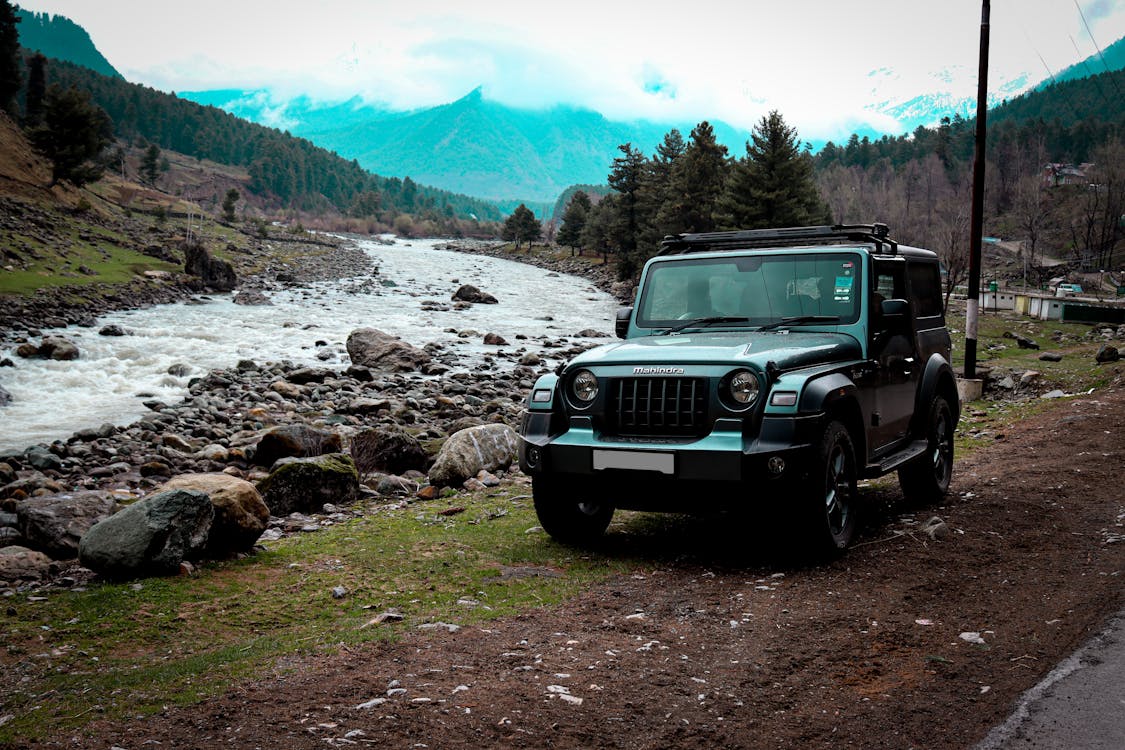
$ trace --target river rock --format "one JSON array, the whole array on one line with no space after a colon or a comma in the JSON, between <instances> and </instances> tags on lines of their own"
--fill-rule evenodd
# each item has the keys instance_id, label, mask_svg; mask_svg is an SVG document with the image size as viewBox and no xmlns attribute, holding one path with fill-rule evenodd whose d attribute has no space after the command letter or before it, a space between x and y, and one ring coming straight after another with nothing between
<instances>
[{"instance_id":1,"label":"river rock","mask_svg":"<svg viewBox=\"0 0 1125 750\"><path fill-rule=\"evenodd\" d=\"M253 459L256 464L268 467L273 465L278 459L290 457L307 457L339 452L343 449L339 434L321 430L302 424L294 424L271 428L260 439L255 449Z\"/></svg>"},{"instance_id":2,"label":"river rock","mask_svg":"<svg viewBox=\"0 0 1125 750\"><path fill-rule=\"evenodd\" d=\"M482 470L491 471L508 468L515 457L519 441L513 429L504 424L486 424L459 431L445 441L428 476L430 483L435 486L458 486L468 479L474 477Z\"/></svg>"},{"instance_id":3,"label":"river rock","mask_svg":"<svg viewBox=\"0 0 1125 750\"><path fill-rule=\"evenodd\" d=\"M500 335L495 333L490 332L485 334L482 342L486 345L491 345L502 346L507 345L508 342Z\"/></svg>"},{"instance_id":4,"label":"river rock","mask_svg":"<svg viewBox=\"0 0 1125 750\"><path fill-rule=\"evenodd\" d=\"M398 475L410 470L424 470L429 460L428 454L417 439L403 430L392 427L381 427L363 431L353 437L350 449L358 467L365 475L377 471Z\"/></svg>"},{"instance_id":5,"label":"river rock","mask_svg":"<svg viewBox=\"0 0 1125 750\"><path fill-rule=\"evenodd\" d=\"M18 545L12 545L0 548L0 579L8 581L25 580L38 580L46 576L50 571L52 564L52 559L43 553Z\"/></svg>"},{"instance_id":6,"label":"river rock","mask_svg":"<svg viewBox=\"0 0 1125 750\"><path fill-rule=\"evenodd\" d=\"M322 383L328 378L334 375L333 371L326 368L316 367L306 367L293 370L284 377L288 382L302 385L312 383Z\"/></svg>"},{"instance_id":7,"label":"river rock","mask_svg":"<svg viewBox=\"0 0 1125 750\"><path fill-rule=\"evenodd\" d=\"M205 547L215 511L211 501L206 493L194 490L178 489L150 495L93 526L82 538L79 545L79 559L82 565L110 578L129 578L177 573L184 559L198 559Z\"/></svg>"},{"instance_id":8,"label":"river rock","mask_svg":"<svg viewBox=\"0 0 1125 750\"><path fill-rule=\"evenodd\" d=\"M412 346L391 335L374 328L362 328L352 332L347 339L346 346L350 358L353 363L377 370L387 370L395 372L406 372L417 371L423 365L430 362L430 356L422 350Z\"/></svg>"},{"instance_id":9,"label":"river rock","mask_svg":"<svg viewBox=\"0 0 1125 750\"><path fill-rule=\"evenodd\" d=\"M9 405L12 401L12 397L10 393L1 386L0 387L0 406L4 406Z\"/></svg>"},{"instance_id":10,"label":"river rock","mask_svg":"<svg viewBox=\"0 0 1125 750\"><path fill-rule=\"evenodd\" d=\"M459 287L452 296L453 300L478 304L497 304L498 300L492 295L482 291L473 285L466 284Z\"/></svg>"},{"instance_id":11,"label":"river rock","mask_svg":"<svg viewBox=\"0 0 1125 750\"><path fill-rule=\"evenodd\" d=\"M227 557L233 553L250 550L267 526L270 512L255 486L248 481L221 473L179 475L160 486L155 492L183 489L194 490L206 493L210 499L215 511L208 538L206 550L209 557Z\"/></svg>"},{"instance_id":12,"label":"river rock","mask_svg":"<svg viewBox=\"0 0 1125 750\"><path fill-rule=\"evenodd\" d=\"M80 538L94 525L112 515L116 509L116 502L108 493L97 491L81 491L77 492L26 498L18 502L16 508L19 529L28 545L45 553L55 559L72 559L77 556Z\"/></svg>"},{"instance_id":13,"label":"river rock","mask_svg":"<svg viewBox=\"0 0 1125 750\"><path fill-rule=\"evenodd\" d=\"M61 470L63 466L62 460L59 457L42 446L36 445L27 449L25 456L27 463L34 468L41 471L52 470Z\"/></svg>"},{"instance_id":14,"label":"river rock","mask_svg":"<svg viewBox=\"0 0 1125 750\"><path fill-rule=\"evenodd\" d=\"M355 461L348 455L339 452L307 458L283 458L278 461L268 477L258 484L258 489L273 516L284 516L294 512L319 512L326 502L337 505L353 502L358 496L360 486Z\"/></svg>"},{"instance_id":15,"label":"river rock","mask_svg":"<svg viewBox=\"0 0 1125 750\"><path fill-rule=\"evenodd\" d=\"M219 291L232 291L237 284L237 277L231 263L212 257L203 245L199 243L185 243L184 247L185 263L185 272L190 275L199 277L203 285Z\"/></svg>"},{"instance_id":16,"label":"river rock","mask_svg":"<svg viewBox=\"0 0 1125 750\"><path fill-rule=\"evenodd\" d=\"M42 341L39 347L37 356L41 358L63 361L75 360L79 358L80 354L78 347L72 342L65 338L60 336L47 336Z\"/></svg>"},{"instance_id":17,"label":"river rock","mask_svg":"<svg viewBox=\"0 0 1125 750\"><path fill-rule=\"evenodd\" d=\"M99 335L111 337L122 337L128 335L129 332L122 326L118 324L110 324L102 327L99 331Z\"/></svg>"}]
</instances>

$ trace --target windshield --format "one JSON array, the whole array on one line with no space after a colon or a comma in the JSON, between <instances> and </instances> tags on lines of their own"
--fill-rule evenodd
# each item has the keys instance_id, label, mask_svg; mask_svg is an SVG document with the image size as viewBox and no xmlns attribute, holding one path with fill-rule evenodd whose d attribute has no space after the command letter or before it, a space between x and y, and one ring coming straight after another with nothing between
<instances>
[{"instance_id":1,"label":"windshield","mask_svg":"<svg viewBox=\"0 0 1125 750\"><path fill-rule=\"evenodd\" d=\"M746 318L722 323L729 327L761 326L800 316L835 316L843 324L854 323L859 318L860 258L857 253L840 252L705 258L656 263L650 267L639 303L637 324L643 327L665 328L704 318Z\"/></svg>"}]
</instances>

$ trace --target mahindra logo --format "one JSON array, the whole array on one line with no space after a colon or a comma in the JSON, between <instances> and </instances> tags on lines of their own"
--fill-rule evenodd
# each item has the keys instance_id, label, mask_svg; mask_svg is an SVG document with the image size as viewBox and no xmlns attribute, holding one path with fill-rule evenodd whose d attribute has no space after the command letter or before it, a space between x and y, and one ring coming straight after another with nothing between
<instances>
[{"instance_id":1,"label":"mahindra logo","mask_svg":"<svg viewBox=\"0 0 1125 750\"><path fill-rule=\"evenodd\" d=\"M682 375L686 372L683 368L673 367L649 367L639 366L634 368L633 374L638 375Z\"/></svg>"}]
</instances>

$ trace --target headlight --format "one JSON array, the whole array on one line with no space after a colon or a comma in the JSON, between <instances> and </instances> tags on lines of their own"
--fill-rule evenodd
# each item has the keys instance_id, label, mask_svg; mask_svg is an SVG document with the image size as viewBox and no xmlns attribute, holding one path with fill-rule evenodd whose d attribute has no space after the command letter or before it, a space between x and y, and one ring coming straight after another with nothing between
<instances>
[{"instance_id":1,"label":"headlight","mask_svg":"<svg viewBox=\"0 0 1125 750\"><path fill-rule=\"evenodd\" d=\"M735 405L740 406L748 406L755 402L759 393L759 380L752 372L743 370L733 374L729 381L729 394Z\"/></svg>"},{"instance_id":2,"label":"headlight","mask_svg":"<svg viewBox=\"0 0 1125 750\"><path fill-rule=\"evenodd\" d=\"M571 389L574 396L580 405L588 405L595 399L598 393L598 384L596 376L590 370L581 370L576 375L572 381Z\"/></svg>"}]
</instances>

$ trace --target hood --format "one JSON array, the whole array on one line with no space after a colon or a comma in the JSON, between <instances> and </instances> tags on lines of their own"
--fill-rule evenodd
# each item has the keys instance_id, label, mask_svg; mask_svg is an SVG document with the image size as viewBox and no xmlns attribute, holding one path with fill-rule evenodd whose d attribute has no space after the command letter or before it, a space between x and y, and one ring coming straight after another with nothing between
<instances>
[{"instance_id":1,"label":"hood","mask_svg":"<svg viewBox=\"0 0 1125 750\"><path fill-rule=\"evenodd\" d=\"M593 367L601 365L692 365L753 363L764 369L767 362L772 360L783 370L861 358L861 347L855 338L846 334L798 330L787 332L712 332L644 337L598 347L576 357L566 369L576 366Z\"/></svg>"}]
</instances>

